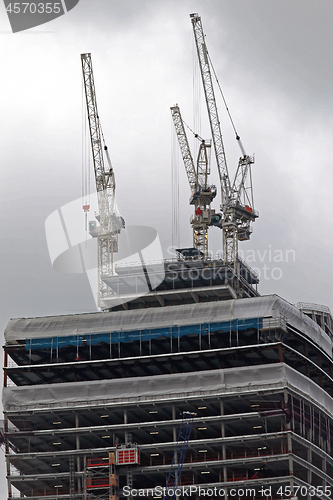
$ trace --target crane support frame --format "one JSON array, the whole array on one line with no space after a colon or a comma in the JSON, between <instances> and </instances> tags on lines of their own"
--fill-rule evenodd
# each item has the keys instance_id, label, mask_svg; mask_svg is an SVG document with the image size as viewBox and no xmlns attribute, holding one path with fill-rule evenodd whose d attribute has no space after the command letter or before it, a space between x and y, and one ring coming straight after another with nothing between
<instances>
[{"instance_id":1,"label":"crane support frame","mask_svg":"<svg viewBox=\"0 0 333 500\"><path fill-rule=\"evenodd\" d=\"M254 206L253 194L251 174L250 167L254 163L254 159L248 155L244 155L244 156L240 158L235 176L232 187L233 199L233 203L236 205L242 204L243 206L247 205L253 208ZM248 174L250 178L250 182L248 187L246 187L246 182Z\"/></svg>"}]
</instances>

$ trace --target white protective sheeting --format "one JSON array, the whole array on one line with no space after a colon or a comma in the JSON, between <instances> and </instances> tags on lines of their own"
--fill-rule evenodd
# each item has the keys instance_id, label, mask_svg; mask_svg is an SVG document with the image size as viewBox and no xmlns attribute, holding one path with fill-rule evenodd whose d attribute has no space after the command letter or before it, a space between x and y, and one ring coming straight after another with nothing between
<instances>
[{"instance_id":1,"label":"white protective sheeting","mask_svg":"<svg viewBox=\"0 0 333 500\"><path fill-rule=\"evenodd\" d=\"M236 319L265 318L281 318L317 343L327 354L332 355L332 342L328 335L313 321L288 302L276 295L202 303L123 311L94 313L48 317L14 319L10 320L5 331L5 340L7 344L20 340L100 333L109 333L117 331L127 331L154 328L229 321Z\"/></svg>"},{"instance_id":2,"label":"white protective sheeting","mask_svg":"<svg viewBox=\"0 0 333 500\"><path fill-rule=\"evenodd\" d=\"M7 387L3 391L3 399L4 409L35 408L53 404L66 406L70 403L91 405L95 402L102 401L110 402L145 401L175 397L188 397L192 395L203 395L216 394L236 388L255 386L282 384L285 377L283 364L278 364L213 370L198 372L107 380L99 381L46 384L35 386Z\"/></svg>"},{"instance_id":3,"label":"white protective sheeting","mask_svg":"<svg viewBox=\"0 0 333 500\"><path fill-rule=\"evenodd\" d=\"M140 402L151 402L162 400L176 399L180 400L196 396L204 397L209 396L218 396L229 393L243 394L250 391L292 388L310 399L333 416L333 399L321 388L309 379L284 363L272 363L274 364L187 373L97 381L67 383L18 387L8 387L3 389L3 405L5 411L17 411L47 408L65 408L77 406L90 407L94 405L115 404L115 405Z\"/></svg>"}]
</instances>

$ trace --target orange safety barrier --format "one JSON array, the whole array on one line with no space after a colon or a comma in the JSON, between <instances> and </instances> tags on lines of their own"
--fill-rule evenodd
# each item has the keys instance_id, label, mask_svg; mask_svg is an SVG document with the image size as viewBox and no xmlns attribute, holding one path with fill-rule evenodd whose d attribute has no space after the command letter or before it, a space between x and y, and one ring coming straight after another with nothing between
<instances>
[{"instance_id":1,"label":"orange safety barrier","mask_svg":"<svg viewBox=\"0 0 333 500\"><path fill-rule=\"evenodd\" d=\"M87 481L87 489L89 488L108 487L109 487L109 478L88 478Z\"/></svg>"},{"instance_id":2,"label":"orange safety barrier","mask_svg":"<svg viewBox=\"0 0 333 500\"><path fill-rule=\"evenodd\" d=\"M87 459L87 467L102 466L110 465L109 464L109 458L94 458L92 459Z\"/></svg>"}]
</instances>

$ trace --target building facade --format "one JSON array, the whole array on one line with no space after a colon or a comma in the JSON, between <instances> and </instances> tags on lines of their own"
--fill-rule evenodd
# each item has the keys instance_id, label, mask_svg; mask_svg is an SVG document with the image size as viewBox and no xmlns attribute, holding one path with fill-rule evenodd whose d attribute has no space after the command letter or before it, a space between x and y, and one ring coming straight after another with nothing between
<instances>
[{"instance_id":1,"label":"building facade","mask_svg":"<svg viewBox=\"0 0 333 500\"><path fill-rule=\"evenodd\" d=\"M299 498L330 498L333 490L333 399L332 320L329 309L308 304L292 305L276 295L259 296L254 275L244 266L236 276L230 268L218 273L212 271L222 263L198 261L177 263L184 272L171 280L168 268L162 285L144 296L138 295L106 312L39 318L12 319L5 330L4 403L8 499L19 495L29 500L50 499L111 499L139 496L139 491L165 487L184 410L196 413L179 485L191 489L192 498L199 498L205 488L211 497L286 498L293 494ZM119 450L131 450L138 457L130 463L117 460ZM158 490L143 492L140 496L159 498L164 495ZM126 283L126 277L119 273L116 284L118 288Z\"/></svg>"}]
</instances>

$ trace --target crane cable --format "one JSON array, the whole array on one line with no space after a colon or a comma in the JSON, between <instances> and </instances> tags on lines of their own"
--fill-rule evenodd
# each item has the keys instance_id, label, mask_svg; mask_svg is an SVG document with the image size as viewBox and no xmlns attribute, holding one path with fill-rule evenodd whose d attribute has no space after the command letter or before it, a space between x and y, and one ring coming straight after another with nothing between
<instances>
[{"instance_id":1,"label":"crane cable","mask_svg":"<svg viewBox=\"0 0 333 500\"><path fill-rule=\"evenodd\" d=\"M112 214L117 212L115 196L116 185L114 172L112 164L106 143L103 131L100 120L98 115L99 125L100 131L102 139L104 152L107 160L109 170L107 173L104 168L105 179L104 182L104 189L107 190L111 188L113 193L111 198L112 202L109 208ZM111 177L111 182L110 180Z\"/></svg>"},{"instance_id":2,"label":"crane cable","mask_svg":"<svg viewBox=\"0 0 333 500\"><path fill-rule=\"evenodd\" d=\"M180 244L180 236L179 213L179 150L176 138L176 134L174 132L174 125L171 119L171 143L172 147L171 158L171 176L172 208L172 252L174 252L176 248L179 248Z\"/></svg>"},{"instance_id":3,"label":"crane cable","mask_svg":"<svg viewBox=\"0 0 333 500\"><path fill-rule=\"evenodd\" d=\"M194 132L188 124L187 126L187 124L182 118L183 123L189 130L194 136L194 137L198 139L199 141L204 142L204 138L203 140L200 135Z\"/></svg>"},{"instance_id":4,"label":"crane cable","mask_svg":"<svg viewBox=\"0 0 333 500\"><path fill-rule=\"evenodd\" d=\"M85 107L85 99L84 84L82 83L82 144L81 158L82 164L82 173L81 171L82 178L81 180L82 184L81 191L85 221L86 243L87 245L88 216L88 212L90 208L90 155L88 151L87 126L87 119Z\"/></svg>"},{"instance_id":5,"label":"crane cable","mask_svg":"<svg viewBox=\"0 0 333 500\"><path fill-rule=\"evenodd\" d=\"M207 53L210 65L212 69L221 95L227 111L229 117L234 131L236 136L236 140L238 141L242 154L245 158L246 154L240 138L239 134L238 134L233 120L225 98L223 93L214 67L211 59L207 49L206 48L206 53Z\"/></svg>"},{"instance_id":6,"label":"crane cable","mask_svg":"<svg viewBox=\"0 0 333 500\"><path fill-rule=\"evenodd\" d=\"M201 85L201 77L200 73L199 62L197 58L197 53L195 41L193 40L192 48L193 66L193 124L193 128L199 131L199 134L201 134L201 90L202 92ZM194 156L196 157L198 153L198 145L195 140L194 147Z\"/></svg>"},{"instance_id":7,"label":"crane cable","mask_svg":"<svg viewBox=\"0 0 333 500\"><path fill-rule=\"evenodd\" d=\"M108 153L108 149L105 140L102 128L100 121L99 122L99 123L102 139L104 147L104 149L107 159L110 172L110 174L113 170L113 168L110 157Z\"/></svg>"}]
</instances>

